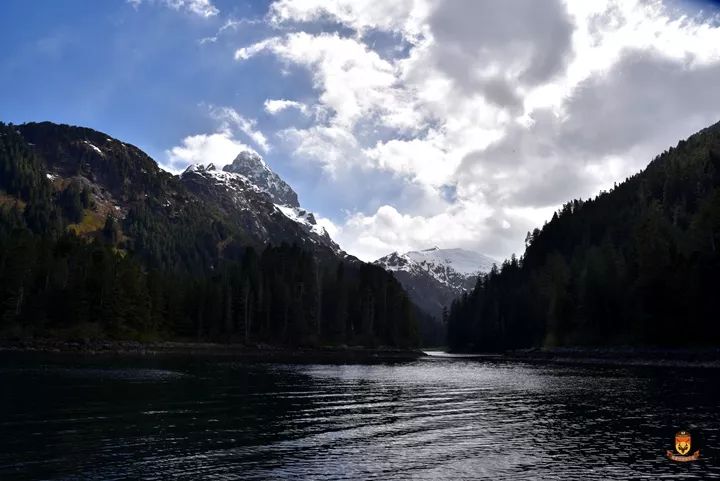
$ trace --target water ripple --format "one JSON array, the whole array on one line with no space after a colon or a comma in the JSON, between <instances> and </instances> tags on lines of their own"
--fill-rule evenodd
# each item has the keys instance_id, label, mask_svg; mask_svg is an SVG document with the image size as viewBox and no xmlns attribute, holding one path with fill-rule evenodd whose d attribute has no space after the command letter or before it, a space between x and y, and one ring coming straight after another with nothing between
<instances>
[{"instance_id":1,"label":"water ripple","mask_svg":"<svg viewBox=\"0 0 720 481\"><path fill-rule=\"evenodd\" d=\"M437 360L385 365L292 365L248 364L206 361L155 361L150 365L63 365L39 360L36 367L6 363L0 371L0 383L5 387L0 397L0 479L214 479L492 479L497 480L566 479L589 480L620 479L720 479L720 470L713 449L720 441L720 398L714 370L679 372L644 368L536 366L481 360ZM702 437L704 460L690 465L675 465L662 456L677 428L688 428Z\"/></svg>"}]
</instances>

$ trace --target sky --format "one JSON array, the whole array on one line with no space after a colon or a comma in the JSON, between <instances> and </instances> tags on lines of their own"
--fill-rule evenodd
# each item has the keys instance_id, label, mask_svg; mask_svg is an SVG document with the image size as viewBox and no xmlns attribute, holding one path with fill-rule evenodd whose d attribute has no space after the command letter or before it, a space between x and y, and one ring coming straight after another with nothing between
<instances>
[{"instance_id":1,"label":"sky","mask_svg":"<svg viewBox=\"0 0 720 481\"><path fill-rule=\"evenodd\" d=\"M652 158L689 135L720 120L720 8L717 2L694 0L392 0L270 0L266 1L194 0L2 0L0 12L0 121L17 123L47 120L91 127L142 148L168 171L179 172L191 163L228 164L241 150L254 149L297 191L302 205L311 210L343 249L367 261L391 252L436 247L472 249L499 259L523 252L526 232L543 225L565 201L592 197L645 167Z\"/></svg>"}]
</instances>

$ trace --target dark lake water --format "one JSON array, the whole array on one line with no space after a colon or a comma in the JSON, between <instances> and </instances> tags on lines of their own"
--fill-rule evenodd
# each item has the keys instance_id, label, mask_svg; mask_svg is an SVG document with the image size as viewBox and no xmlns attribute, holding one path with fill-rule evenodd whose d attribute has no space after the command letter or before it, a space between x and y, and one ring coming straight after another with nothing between
<instances>
[{"instance_id":1,"label":"dark lake water","mask_svg":"<svg viewBox=\"0 0 720 481\"><path fill-rule=\"evenodd\" d=\"M408 363L361 365L266 364L237 362L222 358L109 358L4 354L0 358L0 479L150 479L491 479L495 480L720 479L720 465L715 453L720 445L720 371L713 369L575 367L474 360L424 360ZM695 463L672 463L663 456L679 428L689 429L696 438L702 437L703 460Z\"/></svg>"}]
</instances>

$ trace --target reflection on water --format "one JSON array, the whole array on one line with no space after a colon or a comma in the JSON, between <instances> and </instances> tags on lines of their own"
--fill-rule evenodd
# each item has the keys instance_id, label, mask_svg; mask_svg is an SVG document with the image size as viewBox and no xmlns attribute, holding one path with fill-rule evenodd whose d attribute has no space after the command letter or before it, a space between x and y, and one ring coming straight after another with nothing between
<instances>
[{"instance_id":1,"label":"reflection on water","mask_svg":"<svg viewBox=\"0 0 720 481\"><path fill-rule=\"evenodd\" d=\"M689 370L546 366L479 360L428 359L406 364L372 365L295 365L234 363L215 359L170 359L136 360L5 355L0 358L0 479L273 479L284 478L335 479L659 479L679 476L685 479L720 479L720 470L712 448L720 443L720 393L717 370ZM678 428L686 428L703 437L703 462L676 465L662 457Z\"/></svg>"}]
</instances>

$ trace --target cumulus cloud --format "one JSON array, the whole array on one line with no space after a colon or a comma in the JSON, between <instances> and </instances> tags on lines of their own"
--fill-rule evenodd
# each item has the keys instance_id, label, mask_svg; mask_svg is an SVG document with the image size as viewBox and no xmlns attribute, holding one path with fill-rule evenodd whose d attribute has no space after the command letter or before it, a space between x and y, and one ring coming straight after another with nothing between
<instances>
[{"instance_id":1,"label":"cumulus cloud","mask_svg":"<svg viewBox=\"0 0 720 481\"><path fill-rule=\"evenodd\" d=\"M259 150L265 153L271 149L266 136L257 127L257 122L240 114L237 110L226 106L200 105L207 108L209 116L217 122L216 132L198 134L185 137L180 144L165 151L166 160L162 164L163 168L174 173L182 172L188 165L213 163L216 167L221 167L232 162L241 151L248 151L255 152L255 149L236 137L244 136Z\"/></svg>"},{"instance_id":2,"label":"cumulus cloud","mask_svg":"<svg viewBox=\"0 0 720 481\"><path fill-rule=\"evenodd\" d=\"M377 115L382 120L394 120L401 126L415 126L419 120L408 108L403 116L383 117L382 113L389 112L396 113L402 109L402 92L395 89L396 76L393 65L381 57L362 42L354 39L342 37L336 33L315 35L302 32L296 32L283 37L271 38L237 50L235 56L239 60L246 60L265 51L270 52L286 62L306 67L312 72L315 86L322 92L319 101L334 112L333 123L350 127L362 117L368 115Z\"/></svg>"},{"instance_id":3,"label":"cumulus cloud","mask_svg":"<svg viewBox=\"0 0 720 481\"><path fill-rule=\"evenodd\" d=\"M315 126L308 129L289 128L279 133L279 137L293 149L295 156L313 161L319 164L326 173L334 177L338 170L345 170L354 165L362 164L364 158L359 143L353 134L345 129L333 126Z\"/></svg>"},{"instance_id":4,"label":"cumulus cloud","mask_svg":"<svg viewBox=\"0 0 720 481\"><path fill-rule=\"evenodd\" d=\"M308 105L324 114L277 132L278 141L298 159L314 161L337 182L364 186L368 202L343 205L351 214L326 216L327 227L346 250L368 260L394 250L418 249L437 244L473 248L500 258L522 251L525 233L549 219L555 209L572 198L592 196L643 167L657 152L720 118L720 25L657 0L607 0L594 2L517 0L486 2L471 0L403 0L377 3L369 0L277 0L271 4L267 18L277 35L236 48L235 59L246 63L263 54L276 58L283 70L289 65L308 72L317 97ZM272 114L300 106L283 99L266 101L265 110ZM381 197L373 181L383 174L395 186L391 194L384 183Z\"/></svg>"},{"instance_id":5,"label":"cumulus cloud","mask_svg":"<svg viewBox=\"0 0 720 481\"><path fill-rule=\"evenodd\" d=\"M565 68L571 52L571 38L573 30L567 10L560 0L551 0L540 2L533 0L506 0L500 5L472 0L456 0L436 3L428 20L434 39L430 54L431 61L439 70L447 74L464 93L472 95L481 92L490 102L503 106L521 107L522 101L520 94L523 88L540 84L560 74Z\"/></svg>"},{"instance_id":6,"label":"cumulus cloud","mask_svg":"<svg viewBox=\"0 0 720 481\"><path fill-rule=\"evenodd\" d=\"M202 164L206 165L212 163L219 167L230 164L241 151L254 151L251 147L235 139L229 131L224 131L210 134L198 134L185 137L178 146L173 147L165 152L166 160L162 165L167 170L173 173L179 173L192 164Z\"/></svg>"}]
</instances>

